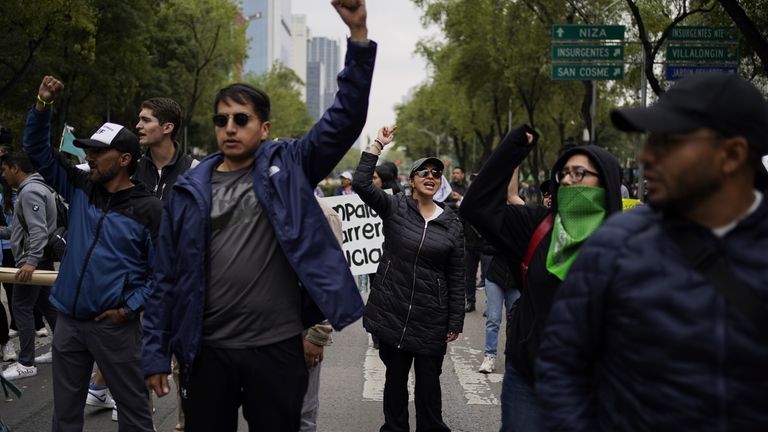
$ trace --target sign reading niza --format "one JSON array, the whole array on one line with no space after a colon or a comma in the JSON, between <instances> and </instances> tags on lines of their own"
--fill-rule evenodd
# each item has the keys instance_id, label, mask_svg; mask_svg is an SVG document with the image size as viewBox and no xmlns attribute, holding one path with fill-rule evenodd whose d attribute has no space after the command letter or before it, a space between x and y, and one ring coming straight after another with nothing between
<instances>
[{"instance_id":1,"label":"sign reading niza","mask_svg":"<svg viewBox=\"0 0 768 432\"><path fill-rule=\"evenodd\" d=\"M625 26L619 25L584 25L563 24L552 26L552 37L553 41L563 41L568 40L572 41L579 40L623 40L625 33Z\"/></svg>"}]
</instances>

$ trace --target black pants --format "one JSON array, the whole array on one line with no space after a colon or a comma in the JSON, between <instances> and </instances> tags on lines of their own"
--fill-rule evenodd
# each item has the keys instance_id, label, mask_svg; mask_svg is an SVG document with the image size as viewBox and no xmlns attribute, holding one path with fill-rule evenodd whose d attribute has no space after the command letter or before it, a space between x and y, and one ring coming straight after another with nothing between
<instances>
[{"instance_id":1,"label":"black pants","mask_svg":"<svg viewBox=\"0 0 768 432\"><path fill-rule=\"evenodd\" d=\"M10 283L2 283L3 286L6 292L6 297L8 300L8 311L10 316L8 318L7 324L0 323L0 332L7 334L9 330L18 330L13 309L12 303L14 284ZM11 249L3 249L2 267L15 268L16 264ZM40 330L46 327L39 309L36 306L33 311L35 330ZM0 344L4 344L3 340L0 336Z\"/></svg>"},{"instance_id":2,"label":"black pants","mask_svg":"<svg viewBox=\"0 0 768 432\"><path fill-rule=\"evenodd\" d=\"M304 360L302 335L300 334L283 341L262 347L246 349L221 349L204 346L195 360L189 377L182 366L182 404L185 415L185 432L213 431L222 432L237 431L238 410L241 405L250 431L279 432L295 432L299 430L304 395L307 389L308 373Z\"/></svg>"},{"instance_id":3,"label":"black pants","mask_svg":"<svg viewBox=\"0 0 768 432\"><path fill-rule=\"evenodd\" d=\"M416 432L441 431L451 431L442 420L442 405L440 379L444 355L433 356L419 355L407 352L380 341L379 350L379 355L386 367L386 375L383 406L385 420L385 424L380 428L380 432L409 432L408 395L407 385L409 372L413 363L415 369L415 388Z\"/></svg>"},{"instance_id":4,"label":"black pants","mask_svg":"<svg viewBox=\"0 0 768 432\"><path fill-rule=\"evenodd\" d=\"M466 303L476 303L476 292L477 286L476 279L478 264L480 264L481 276L481 280L484 284L487 268L492 258L493 257L487 255L483 255L479 252L468 249L465 252L465 281Z\"/></svg>"},{"instance_id":5,"label":"black pants","mask_svg":"<svg viewBox=\"0 0 768 432\"><path fill-rule=\"evenodd\" d=\"M84 422L84 411L93 364L96 361L119 408L118 432L153 432L153 425L148 390L145 384L142 369L142 324L136 320L116 324L109 318L100 321L90 320L77 320L61 313L53 337L53 391L54 397L53 432L82 432Z\"/></svg>"},{"instance_id":6,"label":"black pants","mask_svg":"<svg viewBox=\"0 0 768 432\"><path fill-rule=\"evenodd\" d=\"M58 312L49 301L51 286L27 285L19 285L14 292L12 301L18 325L20 349L18 357L19 363L25 366L34 366L35 350L35 342L34 309L42 311L51 329L54 333ZM45 270L54 270L53 263L41 261L36 269Z\"/></svg>"}]
</instances>

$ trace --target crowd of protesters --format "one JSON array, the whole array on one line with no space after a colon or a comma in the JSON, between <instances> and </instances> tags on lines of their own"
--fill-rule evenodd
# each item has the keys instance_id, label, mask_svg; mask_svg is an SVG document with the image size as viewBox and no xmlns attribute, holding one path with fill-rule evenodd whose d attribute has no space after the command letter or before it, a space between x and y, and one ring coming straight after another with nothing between
<instances>
[{"instance_id":1,"label":"crowd of protesters","mask_svg":"<svg viewBox=\"0 0 768 432\"><path fill-rule=\"evenodd\" d=\"M318 183L327 177L361 133L365 124L377 45L368 38L364 1L351 8L338 0L332 3L351 33L335 103L302 139L270 140L270 96L241 82L220 89L213 102L213 126L219 151L198 162L181 152L174 140L181 118L179 105L167 98L152 98L141 104L136 133L121 124L105 123L89 138L76 140L88 164L77 166L50 145L52 106L66 85L54 76L43 77L27 118L22 151L0 148L5 217L0 222L4 263L18 269L8 293L15 328L9 328L4 308L0 308L2 357L14 362L3 371L3 379L18 380L37 375L38 363L53 362L53 431L82 431L85 403L111 408L121 431L154 431L150 392L160 397L170 394L169 376L174 376L179 413L177 431L236 431L240 409L253 431L315 431L320 367L331 334L362 319L386 368L381 431L409 431L408 376L415 369L416 430L450 431L443 417L440 377L447 347L463 330L465 314L475 311L478 266L487 294L485 348L478 374L495 371L499 328L506 315L507 329L500 415L502 431L588 430L768 430L768 370L768 272L768 202L764 198L768 177L763 159L768 152L768 102L754 86L736 75L704 74L682 79L648 108L613 109L610 119L619 131L648 133L637 160L645 168L645 205L622 213L622 199L628 195L616 157L596 145L575 146L562 151L541 188L541 202L523 202L519 194L518 169L539 140L538 132L525 124L509 132L469 185L460 166L443 176L447 164L434 155L416 159L407 173L407 192L399 189L397 168L378 159L395 138L395 127L382 127L353 172L342 172L336 195L356 194L382 218L385 241L366 305L342 253L339 216L316 199ZM55 268L49 245L57 226L57 198L68 202L67 247L53 288L33 282L38 272ZM53 333L51 351L35 357L34 340L44 326L35 320L40 312ZM17 328L20 348L18 354L10 340Z\"/></svg>"}]
</instances>

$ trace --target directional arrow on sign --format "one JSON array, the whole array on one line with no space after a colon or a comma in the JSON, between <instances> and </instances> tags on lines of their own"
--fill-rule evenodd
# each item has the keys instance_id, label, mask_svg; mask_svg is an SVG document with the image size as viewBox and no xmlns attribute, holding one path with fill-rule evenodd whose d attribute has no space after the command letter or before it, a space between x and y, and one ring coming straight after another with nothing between
<instances>
[{"instance_id":1,"label":"directional arrow on sign","mask_svg":"<svg viewBox=\"0 0 768 432\"><path fill-rule=\"evenodd\" d=\"M622 69L620 68L614 68L613 72L613 76L615 77L617 76L621 76L622 72Z\"/></svg>"},{"instance_id":2,"label":"directional arrow on sign","mask_svg":"<svg viewBox=\"0 0 768 432\"><path fill-rule=\"evenodd\" d=\"M614 49L613 56L617 58L618 58L622 57L622 52L621 48L618 48L618 47Z\"/></svg>"},{"instance_id":3,"label":"directional arrow on sign","mask_svg":"<svg viewBox=\"0 0 768 432\"><path fill-rule=\"evenodd\" d=\"M557 36L561 38L563 37L564 31L562 27L560 27L556 30Z\"/></svg>"}]
</instances>

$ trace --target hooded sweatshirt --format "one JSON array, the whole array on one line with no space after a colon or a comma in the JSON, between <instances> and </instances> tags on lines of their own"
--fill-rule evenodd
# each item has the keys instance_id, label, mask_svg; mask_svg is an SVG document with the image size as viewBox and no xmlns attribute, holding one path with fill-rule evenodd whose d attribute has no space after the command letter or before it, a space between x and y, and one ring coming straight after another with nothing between
<instances>
[{"instance_id":1,"label":"hooded sweatshirt","mask_svg":"<svg viewBox=\"0 0 768 432\"><path fill-rule=\"evenodd\" d=\"M551 212L557 212L557 193L560 186L555 178L555 174L562 169L570 157L576 154L586 154L599 173L600 184L606 191L606 212L608 217L622 209L620 186L620 167L616 158L604 149L596 146L582 146L569 149L560 156L553 166L551 178L553 203L551 209L540 206L506 205L507 185L515 168L519 166L536 144L539 135L526 125L510 132L502 141L483 167L467 192L459 213L486 237L513 268L517 268L523 260L533 233L544 218ZM530 263L526 278L521 285L521 296L516 303L507 325L507 341L505 354L516 370L532 384L534 375L533 369L542 331L556 292L562 281L547 270L546 263L551 240L551 229L537 246ZM532 144L527 143L526 132L535 136Z\"/></svg>"}]
</instances>

